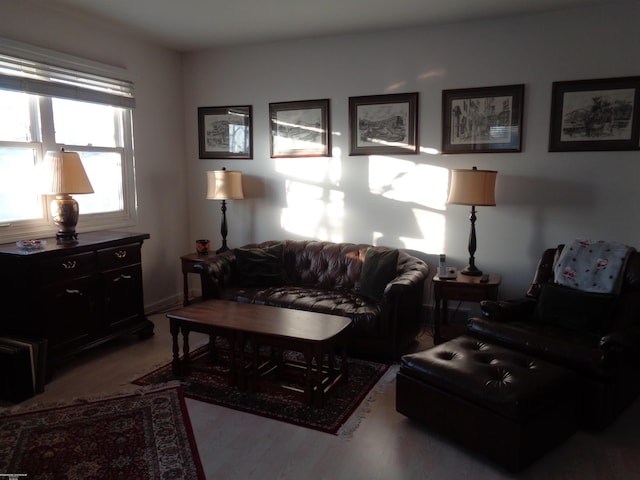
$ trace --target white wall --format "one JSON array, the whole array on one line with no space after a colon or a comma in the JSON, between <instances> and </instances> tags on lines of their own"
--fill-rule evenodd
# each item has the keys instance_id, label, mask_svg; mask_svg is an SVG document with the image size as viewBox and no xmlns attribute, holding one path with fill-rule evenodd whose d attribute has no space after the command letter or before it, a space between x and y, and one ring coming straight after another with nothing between
<instances>
[{"instance_id":1,"label":"white wall","mask_svg":"<svg viewBox=\"0 0 640 480\"><path fill-rule=\"evenodd\" d=\"M316 238L381 244L416 249L431 254L446 253L451 264L462 268L467 262L468 207L444 205L449 168L498 169L497 208L478 208L476 263L480 269L503 273L502 297L523 294L543 249L579 237L621 241L640 247L640 232L636 202L640 172L639 152L575 152L553 153L547 152L552 81L640 75L639 2L621 2L545 14L374 34L350 35L194 52L184 56L184 108L190 240L210 236L213 246L220 245L220 202L205 200L207 169L242 169L247 199L228 202L229 246L239 246L248 242L286 238ZM416 91L420 92L420 147L441 149L441 90L514 84L525 83L523 152L517 153L445 155L424 153L379 159L348 155L348 97L353 96ZM271 159L269 152L269 102L330 98L334 153L332 159ZM198 160L197 106L254 105L254 160ZM387 183L393 198L385 198L370 186ZM324 215L316 210L318 194L328 202ZM301 215L296 223L289 223L290 212ZM294 197L302 187L309 189Z\"/></svg>"},{"instance_id":2,"label":"white wall","mask_svg":"<svg viewBox=\"0 0 640 480\"><path fill-rule=\"evenodd\" d=\"M127 230L151 234L151 238L144 243L142 250L145 300L148 310L176 299L182 288L179 257L193 248L187 234L187 220L185 214L187 210L183 163L184 159L184 131L182 121L182 91L181 58L179 54L156 46L101 23L79 16L64 15L54 8L24 0L0 0L0 36L6 38L125 68L136 78L135 83L137 105L134 114L134 136L136 159L136 180L138 196L138 224ZM80 222L78 230L82 234Z\"/></svg>"}]
</instances>

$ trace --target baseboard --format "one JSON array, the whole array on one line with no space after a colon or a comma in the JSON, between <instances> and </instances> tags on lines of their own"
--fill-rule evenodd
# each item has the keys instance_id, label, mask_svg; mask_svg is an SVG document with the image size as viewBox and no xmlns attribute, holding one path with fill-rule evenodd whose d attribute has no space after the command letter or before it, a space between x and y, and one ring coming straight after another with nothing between
<instances>
[{"instance_id":1,"label":"baseboard","mask_svg":"<svg viewBox=\"0 0 640 480\"><path fill-rule=\"evenodd\" d=\"M177 294L156 302L145 305L145 314L150 315L162 313L182 307L183 301L184 299L182 294Z\"/></svg>"}]
</instances>

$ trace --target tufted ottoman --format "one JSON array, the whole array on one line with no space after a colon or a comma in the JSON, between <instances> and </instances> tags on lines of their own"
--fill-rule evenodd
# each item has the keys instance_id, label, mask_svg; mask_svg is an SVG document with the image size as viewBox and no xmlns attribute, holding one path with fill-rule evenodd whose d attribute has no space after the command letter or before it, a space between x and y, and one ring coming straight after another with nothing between
<instances>
[{"instance_id":1,"label":"tufted ottoman","mask_svg":"<svg viewBox=\"0 0 640 480\"><path fill-rule=\"evenodd\" d=\"M402 356L396 384L396 411L427 425L431 429L474 451L484 455L512 471L518 471L573 434L577 428L575 375L570 371L522 353L467 336L462 336L427 350Z\"/></svg>"}]
</instances>

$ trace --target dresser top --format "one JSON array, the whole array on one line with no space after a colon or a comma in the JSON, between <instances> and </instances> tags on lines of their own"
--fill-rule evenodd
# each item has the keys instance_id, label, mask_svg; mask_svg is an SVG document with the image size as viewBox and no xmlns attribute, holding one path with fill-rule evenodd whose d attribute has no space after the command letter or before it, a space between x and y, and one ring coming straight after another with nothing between
<instances>
[{"instance_id":1,"label":"dresser top","mask_svg":"<svg viewBox=\"0 0 640 480\"><path fill-rule=\"evenodd\" d=\"M96 231L94 232L78 233L78 240L70 241L58 241L55 237L42 239L46 242L41 248L29 249L18 246L15 242L13 243L0 244L0 255L23 256L32 257L30 256L56 255L86 251L132 243L142 243L143 240L150 238L150 234L115 231Z\"/></svg>"}]
</instances>

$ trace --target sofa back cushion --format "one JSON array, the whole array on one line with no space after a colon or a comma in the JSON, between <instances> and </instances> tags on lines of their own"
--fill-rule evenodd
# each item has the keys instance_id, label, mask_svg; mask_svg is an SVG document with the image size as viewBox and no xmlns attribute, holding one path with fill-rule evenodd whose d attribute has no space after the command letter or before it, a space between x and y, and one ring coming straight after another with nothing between
<instances>
[{"instance_id":1,"label":"sofa back cushion","mask_svg":"<svg viewBox=\"0 0 640 480\"><path fill-rule=\"evenodd\" d=\"M239 285L250 287L265 286L277 286L289 283L289 279L285 269L283 259L284 247L281 243L260 248L237 248L233 250L236 258L236 271L235 269L236 280Z\"/></svg>"},{"instance_id":2,"label":"sofa back cushion","mask_svg":"<svg viewBox=\"0 0 640 480\"><path fill-rule=\"evenodd\" d=\"M555 284L543 284L534 313L534 321L544 324L571 329L581 332L601 336L609 330L611 318L615 310L617 295L587 292Z\"/></svg>"},{"instance_id":3,"label":"sofa back cushion","mask_svg":"<svg viewBox=\"0 0 640 480\"><path fill-rule=\"evenodd\" d=\"M346 243L336 243L317 241L306 241L286 241L284 249L284 261L285 269L293 284L310 287L340 290L352 290L356 288L360 278L364 256L369 245Z\"/></svg>"}]
</instances>

